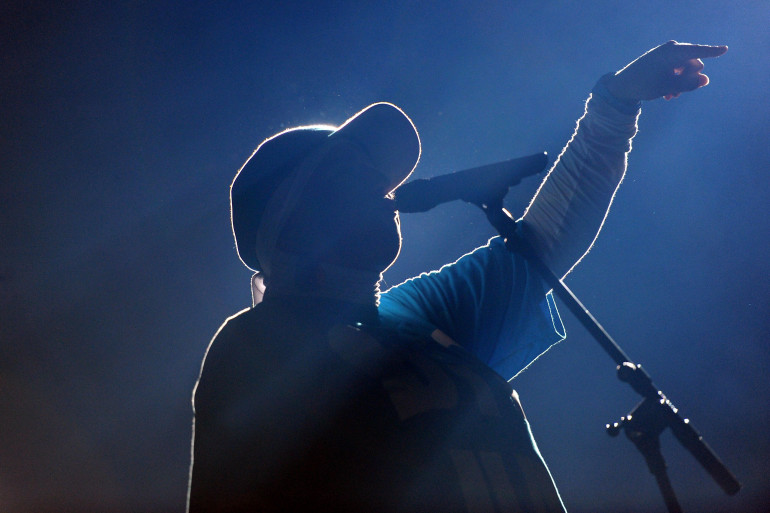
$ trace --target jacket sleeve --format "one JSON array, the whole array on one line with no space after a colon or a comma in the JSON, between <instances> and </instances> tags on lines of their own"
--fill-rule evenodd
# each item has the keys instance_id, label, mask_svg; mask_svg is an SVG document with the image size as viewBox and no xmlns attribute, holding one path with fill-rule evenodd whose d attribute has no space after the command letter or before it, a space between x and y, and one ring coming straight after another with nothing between
<instances>
[{"instance_id":1,"label":"jacket sleeve","mask_svg":"<svg viewBox=\"0 0 770 513\"><path fill-rule=\"evenodd\" d=\"M514 376L553 344L563 339L565 335L563 327L551 295L547 295L543 281L532 272L523 257L509 252L500 238L496 236L487 244L436 271L422 274L382 293L379 310L382 322L404 333L425 337L439 329L506 378Z\"/></svg>"},{"instance_id":2,"label":"jacket sleeve","mask_svg":"<svg viewBox=\"0 0 770 513\"><path fill-rule=\"evenodd\" d=\"M422 274L385 292L380 300L380 315L383 322L425 337L435 329L441 330L506 378L516 375L566 334L552 297L545 284L522 257L508 252L500 238L492 238L489 243L437 271ZM589 250L603 223L615 193L625 174L627 157L636 128L638 111L634 114L621 112L602 98L594 95L587 101L585 110L571 139L544 180L519 223L523 232L549 267L560 276L568 273Z\"/></svg>"},{"instance_id":3,"label":"jacket sleeve","mask_svg":"<svg viewBox=\"0 0 770 513\"><path fill-rule=\"evenodd\" d=\"M603 98L595 93L587 101L584 114L578 122L575 132L536 193L521 220L522 231L539 255L557 276L563 276L572 270L591 248L605 220L617 189L622 181L627 167L627 156L631 149L631 141L637 130L638 109L632 113L620 111Z\"/></svg>"}]
</instances>

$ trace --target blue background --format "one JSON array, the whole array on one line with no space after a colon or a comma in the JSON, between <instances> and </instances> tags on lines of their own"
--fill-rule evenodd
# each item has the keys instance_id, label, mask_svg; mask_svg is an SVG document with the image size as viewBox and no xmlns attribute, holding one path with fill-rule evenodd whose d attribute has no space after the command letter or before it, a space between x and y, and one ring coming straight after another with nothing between
<instances>
[{"instance_id":1,"label":"blue background","mask_svg":"<svg viewBox=\"0 0 770 513\"><path fill-rule=\"evenodd\" d=\"M425 177L544 150L555 157L567 141L595 79L669 39L731 46L726 56L705 63L713 84L670 102L645 103L626 181L594 250L568 278L568 283L636 361L643 364L745 486L737 496L728 498L668 432L661 437L672 480L686 512L770 511L769 421L770 241L768 226L770 103L767 96L770 6L765 1L704 2L617 2L196 2L9 2L0 7L0 210L0 508L4 511L183 511L189 454L190 395L207 342L225 317L249 305L248 272L236 258L229 227L228 188L234 173L261 140L288 126L321 122L337 124L373 101L390 101L404 108L420 130L424 152L415 177ZM568 337L515 381L541 448L570 512L665 512L654 481L630 441L606 437L603 426L633 408L637 396L614 377L614 364L562 307ZM386 275L388 285L442 264L486 241L493 233L475 207L458 203L402 218L405 245L400 260ZM519 214L540 180L530 178L508 196L507 205Z\"/></svg>"}]
</instances>

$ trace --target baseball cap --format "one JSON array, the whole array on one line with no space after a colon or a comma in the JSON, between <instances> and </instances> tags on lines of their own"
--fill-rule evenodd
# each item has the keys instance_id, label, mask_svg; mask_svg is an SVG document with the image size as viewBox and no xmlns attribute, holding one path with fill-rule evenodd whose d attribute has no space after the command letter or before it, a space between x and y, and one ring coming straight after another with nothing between
<instances>
[{"instance_id":1,"label":"baseball cap","mask_svg":"<svg viewBox=\"0 0 770 513\"><path fill-rule=\"evenodd\" d=\"M369 105L351 117L340 126L320 125L304 126L287 129L263 141L239 170L232 183L230 190L232 228L239 257L246 266L255 271L263 270L256 253L256 237L267 203L278 186L306 161L308 156L322 150L326 145L335 144L342 138L353 141L365 151L373 165L373 169L363 168L361 172L379 172L387 179L389 191L393 191L405 181L415 168L421 152L419 135L413 123L400 108L386 101Z\"/></svg>"}]
</instances>

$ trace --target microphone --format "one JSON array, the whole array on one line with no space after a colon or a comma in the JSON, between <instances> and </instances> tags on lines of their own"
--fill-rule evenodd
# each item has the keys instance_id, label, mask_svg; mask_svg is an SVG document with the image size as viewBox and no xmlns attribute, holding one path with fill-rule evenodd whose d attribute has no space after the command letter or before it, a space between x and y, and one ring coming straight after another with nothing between
<instances>
[{"instance_id":1,"label":"microphone","mask_svg":"<svg viewBox=\"0 0 770 513\"><path fill-rule=\"evenodd\" d=\"M543 172L548 162L547 153L544 152L464 170L427 179L413 180L402 185L395 191L396 209L403 213L426 212L439 204L455 200L461 200L479 205L502 199L507 194L509 187L518 184L523 178Z\"/></svg>"}]
</instances>

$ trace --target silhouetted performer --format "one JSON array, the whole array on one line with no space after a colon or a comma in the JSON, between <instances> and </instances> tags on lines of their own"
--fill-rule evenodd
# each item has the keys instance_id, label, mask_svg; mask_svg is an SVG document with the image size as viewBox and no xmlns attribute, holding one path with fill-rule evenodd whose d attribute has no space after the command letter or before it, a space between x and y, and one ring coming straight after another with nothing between
<instances>
[{"instance_id":1,"label":"silhouetted performer","mask_svg":"<svg viewBox=\"0 0 770 513\"><path fill-rule=\"evenodd\" d=\"M232 224L240 260L258 273L261 302L226 320L209 347L194 395L195 419L189 502L190 512L327 511L560 512L565 509L533 438L515 392L507 381L565 335L562 324L544 284L522 257L507 252L499 237L450 264L379 294L377 287L382 272L397 258L401 243L398 216L388 195L411 174L420 156L420 142L413 124L401 110L388 103L376 103L359 112L339 127L315 126L287 130L263 142L237 174L231 189ZM700 58L722 55L727 48L669 42L647 53L616 74L605 75L596 85L575 133L520 220L522 231L545 261L559 276L567 273L593 243L624 172L641 100L673 96L708 84Z\"/></svg>"}]
</instances>

